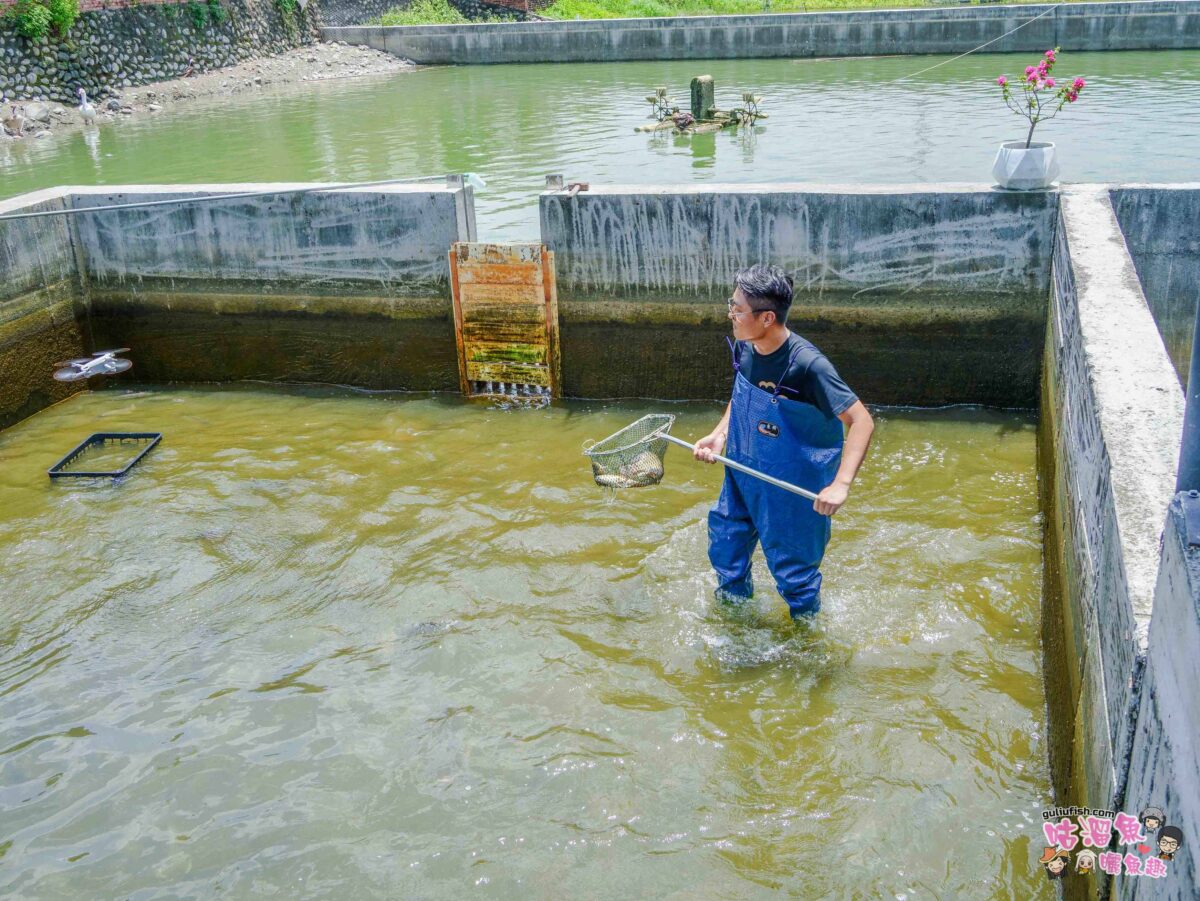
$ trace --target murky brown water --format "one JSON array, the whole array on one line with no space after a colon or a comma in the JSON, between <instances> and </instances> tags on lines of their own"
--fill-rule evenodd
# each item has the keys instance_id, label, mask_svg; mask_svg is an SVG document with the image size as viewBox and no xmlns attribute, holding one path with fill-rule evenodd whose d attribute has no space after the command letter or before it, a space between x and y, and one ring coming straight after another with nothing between
<instances>
[{"instance_id":1,"label":"murky brown water","mask_svg":"<svg viewBox=\"0 0 1200 901\"><path fill-rule=\"evenodd\" d=\"M504 410L455 399L227 389L81 395L0 434L0 805L0 892L17 897L561 897L1015 897L1052 896L1037 866L1040 809L1050 797L1038 645L1040 544L1032 416L978 411L881 412L875 449L849 506L837 519L818 624L795 630L763 569L755 609L735 617L713 606L702 522L721 473L671 450L663 485L611 498L592 483L580 446L653 409L645 405L564 404L541 410ZM44 470L92 430L162 430L165 440L124 483L51 484ZM713 405L672 405L681 437L704 434L720 410Z\"/></svg>"}]
</instances>

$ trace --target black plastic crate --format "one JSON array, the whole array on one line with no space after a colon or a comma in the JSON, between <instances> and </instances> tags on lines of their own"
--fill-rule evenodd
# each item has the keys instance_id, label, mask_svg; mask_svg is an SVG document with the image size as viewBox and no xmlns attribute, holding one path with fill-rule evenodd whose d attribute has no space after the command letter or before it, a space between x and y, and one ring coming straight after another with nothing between
<instances>
[{"instance_id":1,"label":"black plastic crate","mask_svg":"<svg viewBox=\"0 0 1200 901\"><path fill-rule=\"evenodd\" d=\"M47 471L51 479L64 478L118 478L125 475L161 441L162 433L95 433L87 438ZM99 470L89 469L71 469L67 468L90 449L112 445L123 445L128 443L135 445L136 453L119 469Z\"/></svg>"}]
</instances>

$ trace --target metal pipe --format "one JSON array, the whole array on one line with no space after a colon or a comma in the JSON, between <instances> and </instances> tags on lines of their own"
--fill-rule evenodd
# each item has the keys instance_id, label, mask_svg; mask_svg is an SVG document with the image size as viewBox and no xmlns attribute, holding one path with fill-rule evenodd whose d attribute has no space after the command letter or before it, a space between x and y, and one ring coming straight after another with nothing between
<instances>
[{"instance_id":1,"label":"metal pipe","mask_svg":"<svg viewBox=\"0 0 1200 901\"><path fill-rule=\"evenodd\" d=\"M712 458L730 468L816 502L818 495L812 492L800 487L758 471L715 453ZM659 432L657 436L685 448L694 451L695 445L670 435L665 432Z\"/></svg>"}]
</instances>

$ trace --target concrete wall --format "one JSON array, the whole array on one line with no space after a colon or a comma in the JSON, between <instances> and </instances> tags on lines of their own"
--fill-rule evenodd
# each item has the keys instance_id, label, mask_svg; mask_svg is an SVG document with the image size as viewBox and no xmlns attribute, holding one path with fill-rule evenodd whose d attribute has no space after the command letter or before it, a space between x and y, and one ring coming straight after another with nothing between
<instances>
[{"instance_id":1,"label":"concrete wall","mask_svg":"<svg viewBox=\"0 0 1200 901\"><path fill-rule=\"evenodd\" d=\"M584 193L547 192L541 196L541 238L555 252L565 389L568 395L595 397L721 398L728 394L730 371L724 336L729 333L725 306L736 270L759 261L777 264L794 276L797 293L789 323L823 349L867 402L934 405L960 402L1035 407L1056 210L1056 194L994 191L982 186L782 186L595 187Z\"/></svg>"},{"instance_id":2,"label":"concrete wall","mask_svg":"<svg viewBox=\"0 0 1200 901\"><path fill-rule=\"evenodd\" d=\"M1112 809L1122 802L1158 564L1158 546L1163 513L1172 496L1183 415L1183 396L1138 282L1105 188L1083 186L1063 191L1055 248L1050 326L1047 330L1039 447L1043 509L1046 515L1043 649L1051 729L1051 765L1058 803Z\"/></svg>"},{"instance_id":3,"label":"concrete wall","mask_svg":"<svg viewBox=\"0 0 1200 901\"><path fill-rule=\"evenodd\" d=\"M1124 876L1116 878L1114 896L1123 899L1192 899L1200 882L1200 868L1197 864L1197 841L1200 837L1200 745L1197 741L1197 725L1200 721L1200 653L1200 547L1189 546L1182 503L1200 503L1200 498L1188 499L1177 495L1168 513L1149 635L1145 668L1132 747L1124 810L1136 811L1152 805L1163 809L1167 823L1183 829L1184 847L1168 865L1167 876L1161 881Z\"/></svg>"},{"instance_id":4,"label":"concrete wall","mask_svg":"<svg viewBox=\"0 0 1200 901\"><path fill-rule=\"evenodd\" d=\"M329 28L322 31L323 39L365 44L420 63L497 63L836 56L963 53L995 39L990 52L1042 51L1055 45L1067 50L1178 49L1200 47L1200 2L1196 0L1147 0L1140 2L1049 5L988 6L765 15L539 22L490 25Z\"/></svg>"},{"instance_id":5,"label":"concrete wall","mask_svg":"<svg viewBox=\"0 0 1200 901\"><path fill-rule=\"evenodd\" d=\"M348 384L377 389L453 389L458 383L447 253L452 242L474 237L473 202L469 186L402 185L344 191L278 195L194 204L101 212L75 217L96 342L131 346L139 380L270 379ZM75 208L185 196L205 196L270 189L271 185L200 185L187 191L155 186L74 189L71 201Z\"/></svg>"},{"instance_id":6,"label":"concrete wall","mask_svg":"<svg viewBox=\"0 0 1200 901\"><path fill-rule=\"evenodd\" d=\"M1200 294L1200 184L1120 187L1112 192L1113 205L1145 294L1182 384L1186 382L1190 358L1195 314Z\"/></svg>"},{"instance_id":7,"label":"concrete wall","mask_svg":"<svg viewBox=\"0 0 1200 901\"><path fill-rule=\"evenodd\" d=\"M52 380L55 362L80 356L87 345L85 313L76 275L76 263L70 230L62 216L0 222L0 430L75 391L78 387ZM62 190L48 190L0 202L0 215L65 208L67 198Z\"/></svg>"}]
</instances>

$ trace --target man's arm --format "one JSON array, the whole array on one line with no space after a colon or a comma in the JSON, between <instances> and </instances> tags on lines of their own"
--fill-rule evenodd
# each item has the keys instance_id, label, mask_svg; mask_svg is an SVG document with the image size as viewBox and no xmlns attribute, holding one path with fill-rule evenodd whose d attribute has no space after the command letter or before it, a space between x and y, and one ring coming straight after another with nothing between
<instances>
[{"instance_id":1,"label":"man's arm","mask_svg":"<svg viewBox=\"0 0 1200 901\"><path fill-rule=\"evenodd\" d=\"M731 410L731 402L730 402L716 428L708 435L695 443L694 458L700 461L711 463L717 462L713 459L713 454L720 454L723 450L727 436Z\"/></svg>"},{"instance_id":2,"label":"man's arm","mask_svg":"<svg viewBox=\"0 0 1200 901\"><path fill-rule=\"evenodd\" d=\"M842 454L841 464L833 482L822 490L814 504L814 508L819 514L833 516L846 501L850 487L867 452L874 427L873 419L862 401L857 401L837 416L848 428Z\"/></svg>"}]
</instances>

